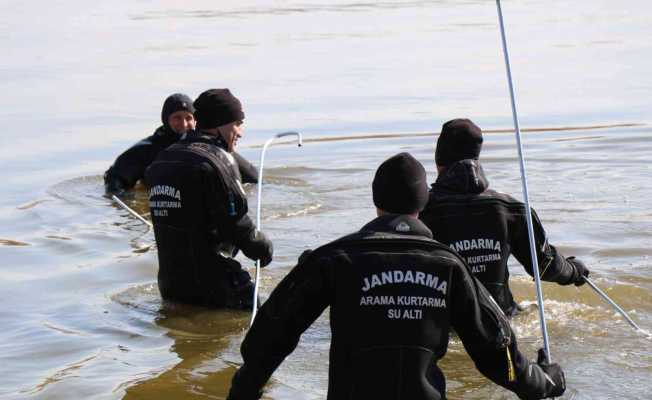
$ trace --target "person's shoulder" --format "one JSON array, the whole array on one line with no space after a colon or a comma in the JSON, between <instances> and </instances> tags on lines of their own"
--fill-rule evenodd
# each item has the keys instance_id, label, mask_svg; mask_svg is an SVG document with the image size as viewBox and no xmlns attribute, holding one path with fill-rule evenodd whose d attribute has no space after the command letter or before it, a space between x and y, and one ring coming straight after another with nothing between
<instances>
[{"instance_id":1,"label":"person's shoulder","mask_svg":"<svg viewBox=\"0 0 652 400\"><path fill-rule=\"evenodd\" d=\"M488 189L480 193L462 193L444 189L433 186L429 193L429 198L426 205L420 214L420 219L431 214L436 215L441 212L441 207L464 207L468 205L473 205L478 203L505 202L509 202L512 200L508 195Z\"/></svg>"},{"instance_id":2,"label":"person's shoulder","mask_svg":"<svg viewBox=\"0 0 652 400\"><path fill-rule=\"evenodd\" d=\"M514 211L522 212L524 209L524 204L522 201L518 200L511 195L507 193L491 189L490 189L477 196L479 201L490 201L496 204L503 206L509 210Z\"/></svg>"},{"instance_id":3,"label":"person's shoulder","mask_svg":"<svg viewBox=\"0 0 652 400\"><path fill-rule=\"evenodd\" d=\"M484 192L481 195L488 198L494 198L494 199L503 201L509 203L520 203L520 201L516 200L514 197L509 194L508 193L492 189L489 189Z\"/></svg>"},{"instance_id":4,"label":"person's shoulder","mask_svg":"<svg viewBox=\"0 0 652 400\"><path fill-rule=\"evenodd\" d=\"M370 241L379 242L386 242L402 243L405 251L415 251L423 253L429 253L430 255L449 259L454 262L458 262L463 263L461 256L448 246L438 241L428 237L417 235L405 235L382 232L371 232L363 230L348 234L321 246L312 252L316 256L325 256L330 257L338 255L348 255L359 251L360 249L373 248L368 246Z\"/></svg>"},{"instance_id":5,"label":"person's shoulder","mask_svg":"<svg viewBox=\"0 0 652 400\"><path fill-rule=\"evenodd\" d=\"M161 125L156 129L152 135L147 138L153 145L158 147L165 148L174 143L178 142L182 137L182 135L176 133Z\"/></svg>"},{"instance_id":6,"label":"person's shoulder","mask_svg":"<svg viewBox=\"0 0 652 400\"><path fill-rule=\"evenodd\" d=\"M166 131L163 125L161 125L150 135L142 139L138 142L137 141L137 145L151 145L159 141L167 135Z\"/></svg>"},{"instance_id":7,"label":"person's shoulder","mask_svg":"<svg viewBox=\"0 0 652 400\"><path fill-rule=\"evenodd\" d=\"M305 264L314 263L319 260L330 259L337 256L346 255L350 253L352 249L351 246L354 240L360 236L360 232L358 231L340 237L313 249L304 251L299 258L299 264Z\"/></svg>"},{"instance_id":8,"label":"person's shoulder","mask_svg":"<svg viewBox=\"0 0 652 400\"><path fill-rule=\"evenodd\" d=\"M347 239L357 234L357 233L348 234L338 238L309 251L309 253L304 252L303 257L305 254L305 259L308 260L308 256L312 259L319 257L328 257L345 252L346 252L347 243Z\"/></svg>"},{"instance_id":9,"label":"person's shoulder","mask_svg":"<svg viewBox=\"0 0 652 400\"><path fill-rule=\"evenodd\" d=\"M139 160L147 156L150 152L153 145L153 135L144 138L135 143L120 154L117 158L115 163L119 164L125 162L131 163L135 160Z\"/></svg>"},{"instance_id":10,"label":"person's shoulder","mask_svg":"<svg viewBox=\"0 0 652 400\"><path fill-rule=\"evenodd\" d=\"M524 217L526 214L526 207L525 203L515 198L508 194L498 192L496 197L504 207L505 212L509 213L510 215ZM532 212L536 214L536 211L532 207Z\"/></svg>"},{"instance_id":11,"label":"person's shoulder","mask_svg":"<svg viewBox=\"0 0 652 400\"><path fill-rule=\"evenodd\" d=\"M168 136L170 133L167 128L163 125L161 125L155 129L153 133L149 136L151 138Z\"/></svg>"}]
</instances>

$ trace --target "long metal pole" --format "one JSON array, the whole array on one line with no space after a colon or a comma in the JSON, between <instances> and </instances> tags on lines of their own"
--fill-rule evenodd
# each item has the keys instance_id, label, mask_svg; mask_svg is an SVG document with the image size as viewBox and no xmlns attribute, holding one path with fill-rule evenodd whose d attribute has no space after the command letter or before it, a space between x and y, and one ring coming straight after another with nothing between
<instances>
[{"instance_id":1,"label":"long metal pole","mask_svg":"<svg viewBox=\"0 0 652 400\"><path fill-rule=\"evenodd\" d=\"M635 329L639 331L643 330L629 317L629 315L619 306L605 293L598 287L588 278L584 276L584 279L589 286L601 297L614 308L617 312L621 314L628 323Z\"/></svg>"},{"instance_id":2,"label":"long metal pole","mask_svg":"<svg viewBox=\"0 0 652 400\"><path fill-rule=\"evenodd\" d=\"M536 248L528 189L525 164L521 139L521 135L517 111L515 93L512 76L502 11L500 0L496 0L502 43L504 57L509 88L512 112L520 163L523 195L526 208L526 217L530 248L530 252L532 263L534 276L541 329L548 362L551 362L548 333L546 323L538 261L536 252Z\"/></svg>"},{"instance_id":3,"label":"long metal pole","mask_svg":"<svg viewBox=\"0 0 652 400\"><path fill-rule=\"evenodd\" d=\"M139 214L122 201L115 195L112 195L112 199L120 206L125 210L144 223L150 228L154 227L153 226L151 222L144 218Z\"/></svg>"},{"instance_id":4,"label":"long metal pole","mask_svg":"<svg viewBox=\"0 0 652 400\"><path fill-rule=\"evenodd\" d=\"M258 177L257 203L256 226L258 231L261 231L262 190L263 182L263 174L265 155L267 149L275 139L290 136L296 136L298 141L298 147L302 146L302 134L295 132L283 132L276 135L266 141L261 152L260 159L260 163ZM253 301L253 307L250 325L252 325L258 309L258 296L260 276L260 260L256 261L255 277Z\"/></svg>"}]
</instances>

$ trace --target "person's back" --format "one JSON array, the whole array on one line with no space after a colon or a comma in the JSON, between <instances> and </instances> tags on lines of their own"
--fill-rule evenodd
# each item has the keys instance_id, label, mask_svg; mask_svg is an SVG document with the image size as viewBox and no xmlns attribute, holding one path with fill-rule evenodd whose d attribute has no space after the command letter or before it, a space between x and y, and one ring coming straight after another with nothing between
<instances>
[{"instance_id":1,"label":"person's back","mask_svg":"<svg viewBox=\"0 0 652 400\"><path fill-rule=\"evenodd\" d=\"M507 265L510 254L515 256L531 276L533 269L530 254L525 207L523 203L506 194L489 189L489 184L478 159L482 142L481 130L469 120L453 120L445 123L437 145L436 158L439 176L431 188L429 202L418 217L432 230L435 239L449 246L463 256L474 274L486 287L504 311L509 315L516 313L518 309L509 287L509 272ZM538 260L542 279L563 284L583 284L583 276L588 276L588 270L577 259L566 260L547 240L546 234L534 209L532 213Z\"/></svg>"},{"instance_id":2,"label":"person's back","mask_svg":"<svg viewBox=\"0 0 652 400\"><path fill-rule=\"evenodd\" d=\"M360 398L432 399L445 392L444 379L435 362L445 354L449 336L451 298L448 288L454 269L459 262L449 250L429 240L427 229L416 220L388 214L375 220L360 231L315 251L306 262L324 270L323 274L331 278L334 285L327 281L324 290L330 299L330 318L333 335L329 371L329 399Z\"/></svg>"},{"instance_id":3,"label":"person's back","mask_svg":"<svg viewBox=\"0 0 652 400\"><path fill-rule=\"evenodd\" d=\"M220 129L233 140L232 129L239 119L245 118L239 102L226 90L217 92L223 97L207 99L207 95L200 96L195 103L196 108L204 113L198 119L200 130L189 132L183 139L162 151L146 172L146 181L150 188L150 206L159 256L159 289L163 298L198 305L213 307L250 308L253 297L253 286L249 275L233 257L239 249L249 258L260 259L264 266L271 261L272 251L271 243L256 228L247 215L248 207L246 195L240 181L238 166L232 154L233 147L228 145ZM215 111L226 101L232 101L233 106L226 112ZM202 118L219 125L215 126L208 125Z\"/></svg>"},{"instance_id":4,"label":"person's back","mask_svg":"<svg viewBox=\"0 0 652 400\"><path fill-rule=\"evenodd\" d=\"M233 244L221 243L220 234L228 229L230 222L211 214L212 209L205 206L209 202L218 203L227 199L220 184L222 178L207 158L190 150L198 135L191 135L189 139L178 142L162 152L157 159L147 171L147 181L150 186L150 206L159 256L159 290L164 298L188 303L219 306L228 305L228 299L233 297L230 292L237 288L232 285L226 284L239 277L229 275L239 272L221 266L228 266ZM224 248L225 256L214 250L215 242L220 242ZM245 215L247 210L245 206L233 219ZM241 284L246 284L250 280L246 277ZM214 149L207 146L208 153ZM215 154L216 159L220 156Z\"/></svg>"},{"instance_id":5,"label":"person's back","mask_svg":"<svg viewBox=\"0 0 652 400\"><path fill-rule=\"evenodd\" d=\"M537 399L564 392L563 375L558 366L531 364L519 351L508 321L483 287L470 273L461 258L448 247L432 240L431 232L415 217L426 201L425 172L417 161L404 153L391 158L381 165L374 180L374 199L379 216L360 230L303 255L298 264L282 281L262 307L242 345L243 364L234 377L229 399L235 400L259 398L261 388L274 370L295 347L302 332L329 306L332 335L330 351L328 399L437 400L445 398L445 377L436 362L446 354L451 328L457 332L479 370L493 381L527 398Z\"/></svg>"},{"instance_id":6,"label":"person's back","mask_svg":"<svg viewBox=\"0 0 652 400\"><path fill-rule=\"evenodd\" d=\"M481 319L481 310L468 308L457 293L472 290L470 277L462 261L448 247L432 240L427 228L416 219L398 215L385 215L374 220L359 232L348 236L317 250L304 262L326 277L322 290L323 296L330 299L330 320L333 334L329 366L329 399L405 399L420 400L444 398L446 388L444 376L436 363L446 354L450 329L454 328L463 335L472 331L467 327L479 321L468 322L475 318ZM489 351L476 350L471 354L484 371L490 371L490 376L507 386L510 367L505 355L510 336L496 337L491 338L498 345ZM484 327L491 332L509 332L508 328L497 325ZM502 356L496 360L494 352L500 352Z\"/></svg>"}]
</instances>

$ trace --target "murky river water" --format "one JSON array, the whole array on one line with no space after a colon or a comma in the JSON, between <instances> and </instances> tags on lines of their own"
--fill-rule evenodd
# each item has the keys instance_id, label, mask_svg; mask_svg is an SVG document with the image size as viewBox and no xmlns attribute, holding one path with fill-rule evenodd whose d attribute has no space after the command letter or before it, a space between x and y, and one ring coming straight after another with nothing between
<instances>
[{"instance_id":1,"label":"murky river water","mask_svg":"<svg viewBox=\"0 0 652 400\"><path fill-rule=\"evenodd\" d=\"M221 399L226 395L231 377L240 360L238 349L248 323L248 314L162 304L156 286L157 256L151 232L103 196L101 174L120 151L155 129L163 98L180 90L194 96L206 88L230 86L245 104L247 134L240 152L257 163L261 143L273 132L296 128L305 134L306 146L274 146L267 155L262 227L275 242L276 259L263 273L262 292L267 295L292 266L300 252L357 229L373 217L370 183L378 163L398 151L409 151L425 164L433 181L433 135L446 119L467 115L488 130L482 159L492 187L520 196L520 180L513 134L499 131L511 123L494 6L492 1L282 2L271 1L177 2L4 2L0 25L2 49L0 115L6 123L0 153L3 180L0 201L0 397L46 399ZM575 127L581 128L527 132L524 139L531 196L552 241L566 254L579 256L592 268L594 280L644 328L652 331L652 184L650 102L652 95L652 6L643 1L606 2L534 1L504 3L524 128ZM652 390L652 341L634 331L589 289L544 284L553 359L564 366L569 386L565 399L650 399ZM303 337L299 347L274 375L266 399L324 399L330 338L325 314ZM443 363L451 399L506 399L515 397L483 379L456 340ZM531 310L513 321L524 349L532 358L541 344L532 282L515 263L512 268L517 298ZM137 210L147 215L146 194L141 186L128 201ZM252 210L256 203L254 186L249 189Z\"/></svg>"}]
</instances>

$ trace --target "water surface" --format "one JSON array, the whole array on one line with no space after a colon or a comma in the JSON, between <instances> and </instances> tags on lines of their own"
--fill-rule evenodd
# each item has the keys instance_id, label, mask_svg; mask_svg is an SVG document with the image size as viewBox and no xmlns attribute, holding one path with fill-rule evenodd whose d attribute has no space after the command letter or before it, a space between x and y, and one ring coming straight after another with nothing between
<instances>
[{"instance_id":1,"label":"water surface","mask_svg":"<svg viewBox=\"0 0 652 400\"><path fill-rule=\"evenodd\" d=\"M482 159L492 187L520 196L520 179L506 88L494 4L487 1L275 2L253 1L197 2L183 6L174 1L92 3L76 1L41 4L5 0L0 18L0 40L5 56L0 71L0 114L12 129L1 138L0 165L4 179L0 201L0 299L5 305L0 313L0 397L9 399L40 398L140 399L157 398L224 399L234 370L241 362L238 349L248 323L248 314L161 303L156 286L157 256L152 232L103 196L101 175L121 150L155 130L164 96L181 90L194 97L208 87L230 87L245 103L247 133L240 152L256 163L262 142L274 132L291 129L303 131L306 146L275 146L267 153L262 226L275 242L275 261L263 271L262 292L266 296L290 269L301 252L359 228L372 217L370 181L378 164L398 151L409 151L422 161L434 181L433 142L444 120L468 115L487 131ZM652 96L650 5L642 1L576 3L559 1L504 2L523 128L531 198L553 242L566 254L579 256L591 267L593 279L646 329L652 329L652 223L649 155L652 151L649 100ZM646 399L652 388L650 338L636 333L588 288L563 287L545 284L544 289L553 357L567 371L568 399ZM270 399L324 399L330 337L326 313L305 333L298 348L274 375L265 396ZM448 379L449 399L505 399L514 397L481 377L456 340L442 364ZM533 357L541 343L531 281L516 263L511 267L517 298L531 311L513 321L525 352ZM146 192L139 186L127 202L147 217ZM248 187L252 211L256 203L255 187Z\"/></svg>"}]
</instances>

